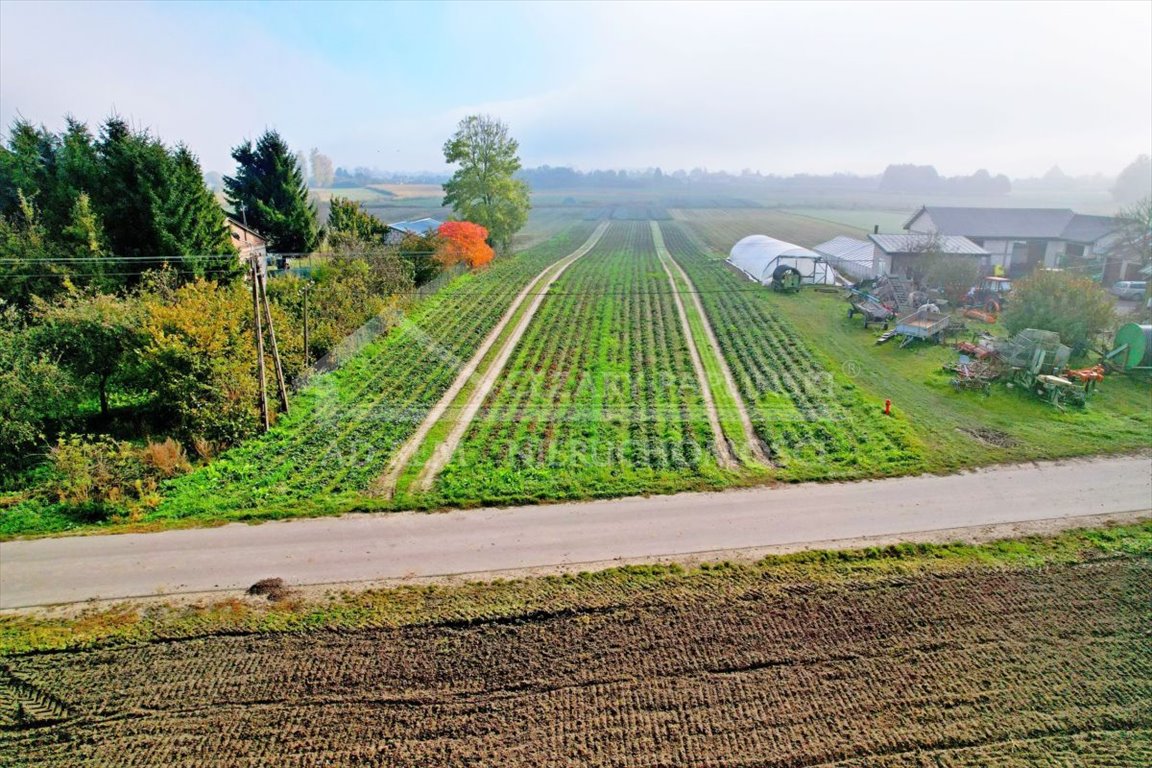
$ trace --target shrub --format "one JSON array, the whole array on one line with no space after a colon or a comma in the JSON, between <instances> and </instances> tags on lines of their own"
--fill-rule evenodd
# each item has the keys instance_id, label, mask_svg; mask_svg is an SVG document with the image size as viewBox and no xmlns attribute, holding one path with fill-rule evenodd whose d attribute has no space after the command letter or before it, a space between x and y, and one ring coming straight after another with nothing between
<instances>
[{"instance_id":1,"label":"shrub","mask_svg":"<svg viewBox=\"0 0 1152 768\"><path fill-rule=\"evenodd\" d=\"M53 471L47 490L58 501L72 507L88 520L102 518L117 510L129 511L138 503L152 501L161 480L186 472L191 468L182 447L172 439L150 443L142 449L106 435L92 436L73 435L59 440L49 451L49 462Z\"/></svg>"},{"instance_id":2,"label":"shrub","mask_svg":"<svg viewBox=\"0 0 1152 768\"><path fill-rule=\"evenodd\" d=\"M1003 316L1003 320L1008 330L1014 334L1030 327L1059 333L1062 342L1072 348L1075 354L1082 353L1096 334L1107 327L1114 317L1112 300L1104 289L1092 280L1065 272L1041 270L1015 282L1012 294Z\"/></svg>"},{"instance_id":3,"label":"shrub","mask_svg":"<svg viewBox=\"0 0 1152 768\"><path fill-rule=\"evenodd\" d=\"M141 459L146 467L150 468L164 478L170 478L190 471L191 466L183 446L172 438L168 438L162 442L149 442L141 451Z\"/></svg>"}]
</instances>

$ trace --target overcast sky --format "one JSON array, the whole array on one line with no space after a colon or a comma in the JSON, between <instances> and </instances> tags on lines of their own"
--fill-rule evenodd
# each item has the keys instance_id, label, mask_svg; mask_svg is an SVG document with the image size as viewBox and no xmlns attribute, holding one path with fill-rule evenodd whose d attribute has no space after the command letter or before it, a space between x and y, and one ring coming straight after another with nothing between
<instances>
[{"instance_id":1,"label":"overcast sky","mask_svg":"<svg viewBox=\"0 0 1152 768\"><path fill-rule=\"evenodd\" d=\"M66 112L94 124L114 110L172 143L182 139L199 155L206 170L231 171L230 147L275 126L295 148L319 147L339 165L398 170L446 170L440 149L462 115L491 113L509 124L525 163L581 167L753 169L768 173L879 172L891 162L932 163L944 174L969 173L981 167L1015 176L1039 175L1057 162L1069 174L1114 173L1152 146L1152 3L737 3L445 4L423 3L58 3L1 1L0 6L0 120L6 128L17 115L58 129Z\"/></svg>"}]
</instances>

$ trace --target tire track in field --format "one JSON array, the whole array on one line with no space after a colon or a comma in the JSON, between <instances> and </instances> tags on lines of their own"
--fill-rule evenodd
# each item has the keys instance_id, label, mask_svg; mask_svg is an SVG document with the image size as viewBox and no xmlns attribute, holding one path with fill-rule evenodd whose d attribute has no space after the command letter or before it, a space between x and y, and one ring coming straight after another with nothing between
<instances>
[{"instance_id":1,"label":"tire track in field","mask_svg":"<svg viewBox=\"0 0 1152 768\"><path fill-rule=\"evenodd\" d=\"M673 269L690 289L689 297L695 308L705 334L706 340L719 367L741 423L744 439L756 460L765 466L773 465L756 433L734 377L726 361L693 282L676 260L672 258L664 243L662 231L658 222L652 220L651 224L654 243L658 254L671 283L687 336L691 342L689 346L693 353L693 365L698 365L697 372L704 390L710 418L714 425L714 429L719 429L719 422L711 392L703 371L696 345L705 342L694 337L687 325L687 321L679 293L669 269Z\"/></svg>"},{"instance_id":2,"label":"tire track in field","mask_svg":"<svg viewBox=\"0 0 1152 768\"><path fill-rule=\"evenodd\" d=\"M451 430L422 469L416 480L417 490L427 490L438 473L446 464L504 366L551 285L571 263L587 253L596 245L611 223L606 221L597 227L582 246L567 257L543 269L518 295L443 396L427 414L417 429L395 454L385 472L371 488L373 494L391 498L399 479L435 425L445 418L451 405L469 383L490 351L530 294L536 293L519 322L500 348L498 355L481 374L475 389L459 414Z\"/></svg>"},{"instance_id":3,"label":"tire track in field","mask_svg":"<svg viewBox=\"0 0 1152 768\"><path fill-rule=\"evenodd\" d=\"M665 246L659 224L655 221L650 222L654 247L659 261L667 278L680 321L691 361L699 386L712 433L718 462L725 468L734 469L739 466L739 462L734 454L722 428L711 386L701 358L699 346L702 342L694 334L677 284L669 265L672 260ZM698 308L697 313L702 314Z\"/></svg>"}]
</instances>

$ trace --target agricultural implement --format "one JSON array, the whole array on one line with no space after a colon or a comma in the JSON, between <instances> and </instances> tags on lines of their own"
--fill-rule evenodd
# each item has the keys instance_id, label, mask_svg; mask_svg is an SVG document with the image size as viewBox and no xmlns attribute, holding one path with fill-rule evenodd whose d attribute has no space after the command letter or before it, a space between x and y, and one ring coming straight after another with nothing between
<instances>
[{"instance_id":1,"label":"agricultural implement","mask_svg":"<svg viewBox=\"0 0 1152 768\"><path fill-rule=\"evenodd\" d=\"M859 313L864 319L864 328L867 329L870 324L882 324L886 331L889 326L889 321L896 315L893 311L883 304L879 298L868 293L850 287L850 306L848 310L849 320Z\"/></svg>"},{"instance_id":2,"label":"agricultural implement","mask_svg":"<svg viewBox=\"0 0 1152 768\"><path fill-rule=\"evenodd\" d=\"M979 390L986 394L990 392L991 383L1000 376L1000 371L990 362L982 360L975 360L964 354L960 354L957 363L943 366L945 370L955 374L950 385L959 390Z\"/></svg>"},{"instance_id":3,"label":"agricultural implement","mask_svg":"<svg viewBox=\"0 0 1152 768\"><path fill-rule=\"evenodd\" d=\"M801 286L802 278L801 273L794 267L782 264L776 267L772 275L771 286L774 291L779 292L799 292Z\"/></svg>"},{"instance_id":4,"label":"agricultural implement","mask_svg":"<svg viewBox=\"0 0 1152 768\"><path fill-rule=\"evenodd\" d=\"M1025 329L998 347L997 351L1003 363L1011 368L1011 380L1013 384L1023 387L1060 410L1065 403L1080 406L1084 404L1103 374L1103 370L1085 369L1068 374L1064 373L1071 352L1070 348L1060 343L1059 335L1054 332L1036 329Z\"/></svg>"},{"instance_id":5,"label":"agricultural implement","mask_svg":"<svg viewBox=\"0 0 1152 768\"><path fill-rule=\"evenodd\" d=\"M1115 336L1113 349L1104 355L1103 363L1123 371L1143 371L1152 370L1152 324L1144 325L1133 323L1126 323L1118 329Z\"/></svg>"},{"instance_id":6,"label":"agricultural implement","mask_svg":"<svg viewBox=\"0 0 1152 768\"><path fill-rule=\"evenodd\" d=\"M883 343L896 336L902 337L900 348L905 347L918 340L930 340L939 343L951 321L949 316L941 312L932 305L924 305L912 313L898 319L895 328L877 338L877 343Z\"/></svg>"}]
</instances>

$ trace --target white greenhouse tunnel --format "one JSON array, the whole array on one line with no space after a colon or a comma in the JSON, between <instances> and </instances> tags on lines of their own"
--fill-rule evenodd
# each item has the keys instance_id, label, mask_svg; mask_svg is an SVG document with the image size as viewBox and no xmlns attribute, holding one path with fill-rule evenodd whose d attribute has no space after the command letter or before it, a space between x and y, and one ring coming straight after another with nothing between
<instances>
[{"instance_id":1,"label":"white greenhouse tunnel","mask_svg":"<svg viewBox=\"0 0 1152 768\"><path fill-rule=\"evenodd\" d=\"M803 284L836 284L835 272L818 253L795 244L762 235L751 235L742 239L733 246L727 261L758 282L765 284L771 283L773 272L779 266L793 267L801 274Z\"/></svg>"}]
</instances>

